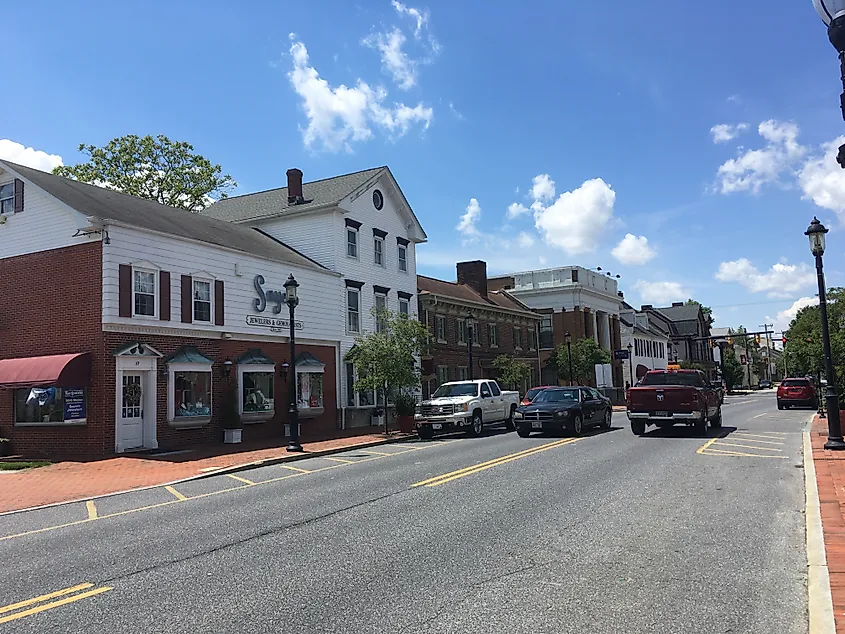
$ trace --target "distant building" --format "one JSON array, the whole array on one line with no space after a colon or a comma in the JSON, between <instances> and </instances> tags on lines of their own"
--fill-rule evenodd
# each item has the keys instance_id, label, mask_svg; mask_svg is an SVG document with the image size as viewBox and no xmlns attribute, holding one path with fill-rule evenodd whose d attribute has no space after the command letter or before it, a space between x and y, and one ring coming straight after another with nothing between
<instances>
[{"instance_id":1,"label":"distant building","mask_svg":"<svg viewBox=\"0 0 845 634\"><path fill-rule=\"evenodd\" d=\"M672 365L687 362L700 365L712 379L716 377L716 365L708 339L711 334L709 323L704 315L700 305L675 302L670 307L656 308L651 305L641 305L641 311L648 313L650 318L669 334L670 344L668 351L668 363Z\"/></svg>"},{"instance_id":2,"label":"distant building","mask_svg":"<svg viewBox=\"0 0 845 634\"><path fill-rule=\"evenodd\" d=\"M650 370L666 369L668 365L668 359L670 338L661 321L650 317L648 312L638 311L624 302L620 313L622 349L630 350L630 359L622 362L625 386L634 384Z\"/></svg>"}]
</instances>

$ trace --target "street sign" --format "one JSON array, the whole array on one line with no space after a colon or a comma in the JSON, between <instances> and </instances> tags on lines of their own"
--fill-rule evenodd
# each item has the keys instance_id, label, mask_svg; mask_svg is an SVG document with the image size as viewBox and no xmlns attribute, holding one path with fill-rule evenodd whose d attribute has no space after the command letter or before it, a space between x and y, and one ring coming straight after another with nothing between
<instances>
[{"instance_id":1,"label":"street sign","mask_svg":"<svg viewBox=\"0 0 845 634\"><path fill-rule=\"evenodd\" d=\"M614 350L614 360L625 360L629 359L629 351L625 349L619 350Z\"/></svg>"}]
</instances>

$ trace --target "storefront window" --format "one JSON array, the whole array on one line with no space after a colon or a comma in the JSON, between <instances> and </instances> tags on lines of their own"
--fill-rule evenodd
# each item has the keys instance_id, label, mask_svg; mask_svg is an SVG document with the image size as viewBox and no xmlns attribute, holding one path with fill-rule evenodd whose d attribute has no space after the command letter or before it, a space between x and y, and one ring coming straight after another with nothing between
<instances>
[{"instance_id":1,"label":"storefront window","mask_svg":"<svg viewBox=\"0 0 845 634\"><path fill-rule=\"evenodd\" d=\"M297 390L297 405L298 409L320 408L324 407L323 402L323 373L298 373Z\"/></svg>"},{"instance_id":2,"label":"storefront window","mask_svg":"<svg viewBox=\"0 0 845 634\"><path fill-rule=\"evenodd\" d=\"M176 371L174 375L174 417L211 417L211 372L196 372Z\"/></svg>"},{"instance_id":3,"label":"storefront window","mask_svg":"<svg viewBox=\"0 0 845 634\"><path fill-rule=\"evenodd\" d=\"M16 424L77 424L86 422L87 409L86 404L86 389L51 387L34 387L15 390L14 395Z\"/></svg>"},{"instance_id":4,"label":"storefront window","mask_svg":"<svg viewBox=\"0 0 845 634\"><path fill-rule=\"evenodd\" d=\"M274 374L270 372L243 372L243 379L242 404L244 413L267 412L274 412Z\"/></svg>"}]
</instances>

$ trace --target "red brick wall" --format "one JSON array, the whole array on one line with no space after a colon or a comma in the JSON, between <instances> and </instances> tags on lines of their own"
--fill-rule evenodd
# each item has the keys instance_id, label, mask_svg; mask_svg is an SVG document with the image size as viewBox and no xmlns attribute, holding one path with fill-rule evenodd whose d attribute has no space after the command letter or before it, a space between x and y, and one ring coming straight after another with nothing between
<instances>
[{"instance_id":1,"label":"red brick wall","mask_svg":"<svg viewBox=\"0 0 845 634\"><path fill-rule=\"evenodd\" d=\"M102 256L100 241L0 260L0 358L8 358L86 352L92 352L94 356L93 382L97 385L101 369L95 358L102 354L101 319ZM88 395L88 424L84 426L62 427L14 427L13 394L12 390L0 390L0 436L12 438L13 451L31 455L47 455L59 451L68 455L90 455L103 452L102 423L109 409L100 392L93 388Z\"/></svg>"}]
</instances>

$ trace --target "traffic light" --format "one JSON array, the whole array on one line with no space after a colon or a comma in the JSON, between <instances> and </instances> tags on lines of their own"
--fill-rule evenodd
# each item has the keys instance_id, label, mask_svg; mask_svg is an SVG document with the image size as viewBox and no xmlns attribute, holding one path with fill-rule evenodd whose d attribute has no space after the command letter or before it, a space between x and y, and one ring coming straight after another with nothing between
<instances>
[{"instance_id":1,"label":"traffic light","mask_svg":"<svg viewBox=\"0 0 845 634\"><path fill-rule=\"evenodd\" d=\"M758 346L761 342L761 336L759 333L755 336L755 340Z\"/></svg>"},{"instance_id":2,"label":"traffic light","mask_svg":"<svg viewBox=\"0 0 845 634\"><path fill-rule=\"evenodd\" d=\"M787 339L784 335L782 338L782 345L785 346L786 346L787 342Z\"/></svg>"}]
</instances>

